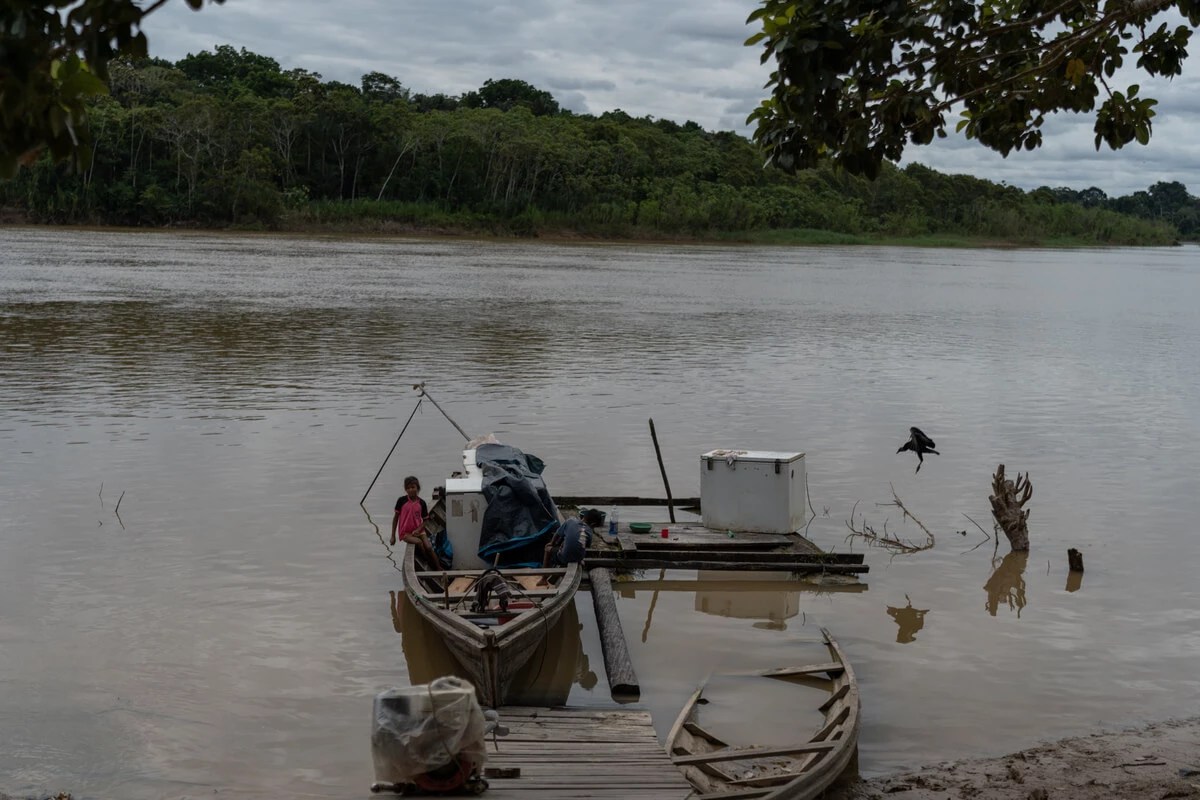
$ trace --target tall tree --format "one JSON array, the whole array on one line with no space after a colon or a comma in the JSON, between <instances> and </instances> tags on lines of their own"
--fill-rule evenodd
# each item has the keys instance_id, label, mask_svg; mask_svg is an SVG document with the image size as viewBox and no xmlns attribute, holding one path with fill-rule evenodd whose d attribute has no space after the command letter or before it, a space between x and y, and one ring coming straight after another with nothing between
<instances>
[{"instance_id":1,"label":"tall tree","mask_svg":"<svg viewBox=\"0 0 1200 800\"><path fill-rule=\"evenodd\" d=\"M1138 85L1116 87L1109 84L1132 52L1136 67L1149 76L1179 76L1193 28L1200 23L1200 4L1194 0L1062 0L1054 3L964 0L764 0L747 21L762 28L746 44L763 46L762 61L775 64L767 85L772 93L749 117L757 125L755 137L774 163L789 169L812 166L827 155L853 173L876 176L884 159L898 160L907 144L926 144L947 134L947 112L961 106L961 119L955 127L983 145L1006 155L1015 149L1040 147L1045 115L1059 111L1095 113L1095 145L1118 149L1134 140L1144 145L1151 138L1155 99L1141 97ZM1192 26L1178 25L1181 14Z\"/></svg>"},{"instance_id":2,"label":"tall tree","mask_svg":"<svg viewBox=\"0 0 1200 800\"><path fill-rule=\"evenodd\" d=\"M507 111L517 107L526 107L536 116L557 114L560 110L558 103L549 92L541 90L520 79L488 79L478 91L468 93L462 98L465 106L480 108L491 108Z\"/></svg>"}]
</instances>

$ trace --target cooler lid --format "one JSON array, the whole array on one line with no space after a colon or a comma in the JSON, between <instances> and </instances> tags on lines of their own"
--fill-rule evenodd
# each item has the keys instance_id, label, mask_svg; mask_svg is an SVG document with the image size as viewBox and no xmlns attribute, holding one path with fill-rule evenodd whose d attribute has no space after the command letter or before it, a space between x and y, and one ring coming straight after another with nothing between
<instances>
[{"instance_id":1,"label":"cooler lid","mask_svg":"<svg viewBox=\"0 0 1200 800\"><path fill-rule=\"evenodd\" d=\"M787 463L798 460L804 457L804 452L761 451L734 449L716 449L704 454L700 457L703 462L711 458L715 460L724 460L732 456L739 461L762 462L772 463L779 461Z\"/></svg>"},{"instance_id":2,"label":"cooler lid","mask_svg":"<svg viewBox=\"0 0 1200 800\"><path fill-rule=\"evenodd\" d=\"M448 478L445 482L445 489L447 494L477 493L481 492L483 476L481 468L476 464L476 449L463 450L463 467L460 477L454 478Z\"/></svg>"}]
</instances>

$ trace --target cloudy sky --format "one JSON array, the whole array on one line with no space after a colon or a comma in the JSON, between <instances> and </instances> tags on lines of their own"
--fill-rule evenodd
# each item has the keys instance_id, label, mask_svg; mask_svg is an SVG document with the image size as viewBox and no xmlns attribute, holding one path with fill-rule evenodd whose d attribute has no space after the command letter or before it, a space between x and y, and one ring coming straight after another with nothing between
<instances>
[{"instance_id":1,"label":"cloudy sky","mask_svg":"<svg viewBox=\"0 0 1200 800\"><path fill-rule=\"evenodd\" d=\"M711 130L733 130L749 136L744 118L766 95L763 87L769 70L759 63L759 50L741 44L753 31L744 21L757 4L750 0L445 0L229 0L193 13L182 0L173 0L146 20L152 55L172 60L224 43L272 57L286 69L301 67L356 86L365 72L382 71L416 92L458 94L480 87L486 79L519 78L552 93L564 108L593 115L620 108L631 115L694 121ZM1006 159L959 136L906 152L906 158L945 172L964 173L1029 189L1040 186L1099 187L1112 197L1145 188L1160 180L1184 182L1193 195L1200 195L1200 65L1193 65L1193 76L1156 84L1136 75L1144 95L1160 99L1150 146L1131 145L1116 153L1094 150L1091 118L1060 115L1047 125L1046 143L1039 151L1015 154Z\"/></svg>"}]
</instances>

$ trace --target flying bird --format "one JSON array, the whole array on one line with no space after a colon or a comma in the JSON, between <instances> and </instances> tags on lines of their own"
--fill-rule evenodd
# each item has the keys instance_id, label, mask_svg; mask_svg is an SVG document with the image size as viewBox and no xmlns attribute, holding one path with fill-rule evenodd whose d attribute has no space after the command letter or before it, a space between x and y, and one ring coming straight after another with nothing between
<instances>
[{"instance_id":1,"label":"flying bird","mask_svg":"<svg viewBox=\"0 0 1200 800\"><path fill-rule=\"evenodd\" d=\"M915 472L919 472L923 462L923 456L925 453L940 454L935 448L935 442L925 434L918 427L910 427L910 438L897 451L897 453L911 450L917 454L919 461Z\"/></svg>"}]
</instances>

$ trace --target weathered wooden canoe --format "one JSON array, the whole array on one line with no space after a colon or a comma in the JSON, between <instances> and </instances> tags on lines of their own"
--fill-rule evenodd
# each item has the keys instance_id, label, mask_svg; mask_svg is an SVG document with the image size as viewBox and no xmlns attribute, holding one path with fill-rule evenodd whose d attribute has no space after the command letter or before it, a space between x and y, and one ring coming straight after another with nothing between
<instances>
[{"instance_id":1,"label":"weathered wooden canoe","mask_svg":"<svg viewBox=\"0 0 1200 800\"><path fill-rule=\"evenodd\" d=\"M805 683L816 683L829 689L831 695L820 707L825 723L808 739L780 745L745 747L731 746L703 728L696 717L697 705L702 702L704 686L693 694L669 734L667 748L674 762L696 789L695 797L701 800L764 798L771 800L814 800L837 780L856 757L860 720L860 701L856 678L840 647L826 629L821 628L831 658L828 662L759 672L755 674L773 678L812 678Z\"/></svg>"},{"instance_id":2,"label":"weathered wooden canoe","mask_svg":"<svg viewBox=\"0 0 1200 800\"><path fill-rule=\"evenodd\" d=\"M478 690L480 702L487 708L503 704L508 686L547 636L568 605L572 604L583 574L577 563L563 568L479 570L453 570L427 569L418 563L416 546L408 545L403 560L405 590L417 612L435 626L446 645ZM509 588L508 610L501 610L494 590L486 609L472 609L477 597L478 581L488 573L498 575ZM548 585L536 585L543 577L549 581Z\"/></svg>"}]
</instances>

